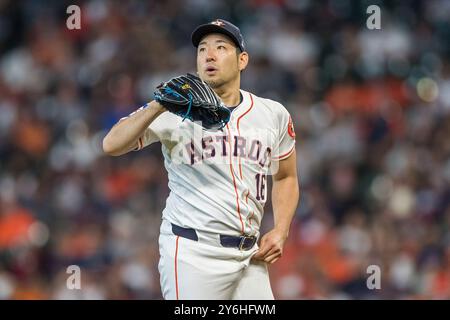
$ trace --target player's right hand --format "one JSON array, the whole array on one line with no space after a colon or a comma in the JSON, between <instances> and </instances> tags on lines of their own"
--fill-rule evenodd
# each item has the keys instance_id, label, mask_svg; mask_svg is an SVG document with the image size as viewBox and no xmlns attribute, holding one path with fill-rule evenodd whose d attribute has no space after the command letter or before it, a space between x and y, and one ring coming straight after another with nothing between
<instances>
[{"instance_id":1,"label":"player's right hand","mask_svg":"<svg viewBox=\"0 0 450 320\"><path fill-rule=\"evenodd\" d=\"M278 260L282 256L284 244L287 238L286 234L282 231L277 229L273 229L267 233L261 239L260 247L256 254L252 258L258 260L268 263L272 264Z\"/></svg>"}]
</instances>

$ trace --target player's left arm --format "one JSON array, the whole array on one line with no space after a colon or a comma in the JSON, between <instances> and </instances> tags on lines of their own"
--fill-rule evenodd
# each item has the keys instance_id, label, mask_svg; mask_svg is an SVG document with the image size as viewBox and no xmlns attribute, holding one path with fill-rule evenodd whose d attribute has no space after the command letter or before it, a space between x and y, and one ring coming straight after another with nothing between
<instances>
[{"instance_id":1,"label":"player's left arm","mask_svg":"<svg viewBox=\"0 0 450 320\"><path fill-rule=\"evenodd\" d=\"M259 251L252 257L269 263L274 263L282 256L284 244L288 237L290 226L298 204L299 198L299 188L296 163L296 152L294 150L289 157L283 160L279 161L279 165L277 173L273 175L272 200L274 219L274 228L263 236L261 239Z\"/></svg>"}]
</instances>

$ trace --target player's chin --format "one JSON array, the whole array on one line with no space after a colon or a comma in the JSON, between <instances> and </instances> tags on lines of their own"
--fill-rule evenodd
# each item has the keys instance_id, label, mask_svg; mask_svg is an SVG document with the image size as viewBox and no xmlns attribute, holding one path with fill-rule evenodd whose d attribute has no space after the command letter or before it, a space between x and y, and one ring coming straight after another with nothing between
<instances>
[{"instance_id":1,"label":"player's chin","mask_svg":"<svg viewBox=\"0 0 450 320\"><path fill-rule=\"evenodd\" d=\"M206 77L202 79L213 89L221 86L224 82L223 80L218 77L214 76L206 76Z\"/></svg>"}]
</instances>

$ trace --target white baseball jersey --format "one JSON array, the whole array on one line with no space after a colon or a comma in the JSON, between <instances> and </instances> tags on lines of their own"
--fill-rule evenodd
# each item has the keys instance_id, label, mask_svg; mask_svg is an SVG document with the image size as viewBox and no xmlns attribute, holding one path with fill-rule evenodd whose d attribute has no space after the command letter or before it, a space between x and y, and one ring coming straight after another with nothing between
<instances>
[{"instance_id":1,"label":"white baseball jersey","mask_svg":"<svg viewBox=\"0 0 450 320\"><path fill-rule=\"evenodd\" d=\"M206 131L200 125L189 120L182 121L182 118L169 112L164 112L153 121L139 140L138 151L152 143L160 141L168 175L170 192L163 214L163 219L185 228L191 228L208 233L232 235L246 234L259 236L259 229L263 215L263 209L267 198L266 175L276 173L277 160L288 158L294 150L295 136L291 117L283 105L272 100L258 97L241 89L242 101L232 112L229 123L220 131Z\"/></svg>"}]
</instances>

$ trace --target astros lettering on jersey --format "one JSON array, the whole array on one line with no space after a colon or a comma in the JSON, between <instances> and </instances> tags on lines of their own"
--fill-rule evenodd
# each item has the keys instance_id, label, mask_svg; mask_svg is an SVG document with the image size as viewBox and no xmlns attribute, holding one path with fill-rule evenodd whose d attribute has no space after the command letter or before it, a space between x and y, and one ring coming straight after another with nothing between
<instances>
[{"instance_id":1,"label":"astros lettering on jersey","mask_svg":"<svg viewBox=\"0 0 450 320\"><path fill-rule=\"evenodd\" d=\"M244 90L240 90L243 97L242 102L232 111L230 121L221 131L206 131L200 125L181 118L169 112L164 112L153 121L139 140L137 151L157 141L161 141L165 167L168 173L170 193L163 214L163 218L177 225L205 232L234 235L245 234L259 236L259 230L267 197L266 176L277 172L277 161L289 157L294 150L295 142L295 134L292 119L283 105L272 100L258 97Z\"/></svg>"}]
</instances>

